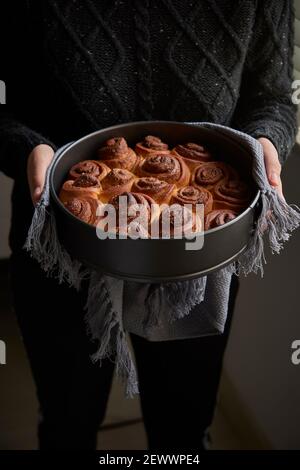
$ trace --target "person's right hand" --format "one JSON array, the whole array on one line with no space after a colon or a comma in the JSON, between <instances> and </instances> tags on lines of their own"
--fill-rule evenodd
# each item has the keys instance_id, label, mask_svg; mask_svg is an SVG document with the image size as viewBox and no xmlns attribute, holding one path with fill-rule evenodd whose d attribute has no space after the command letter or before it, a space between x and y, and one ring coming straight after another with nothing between
<instances>
[{"instance_id":1,"label":"person's right hand","mask_svg":"<svg viewBox=\"0 0 300 470\"><path fill-rule=\"evenodd\" d=\"M54 155L54 151L53 148L45 144L40 144L35 147L30 154L28 158L27 167L27 174L30 191L32 200L34 205L38 203L44 186L45 180L46 171L52 160Z\"/></svg>"}]
</instances>

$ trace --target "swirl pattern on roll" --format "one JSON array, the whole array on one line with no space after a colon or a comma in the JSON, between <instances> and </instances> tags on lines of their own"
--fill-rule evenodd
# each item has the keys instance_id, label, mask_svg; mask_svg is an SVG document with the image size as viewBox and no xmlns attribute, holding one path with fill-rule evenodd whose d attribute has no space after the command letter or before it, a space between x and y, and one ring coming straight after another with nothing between
<instances>
[{"instance_id":1,"label":"swirl pattern on roll","mask_svg":"<svg viewBox=\"0 0 300 470\"><path fill-rule=\"evenodd\" d=\"M94 198L84 195L78 195L77 197L73 197L65 201L64 205L66 209L76 217L82 221L88 224L92 225L96 225L98 219L97 214L97 210L100 204L98 200Z\"/></svg>"},{"instance_id":2,"label":"swirl pattern on roll","mask_svg":"<svg viewBox=\"0 0 300 470\"><path fill-rule=\"evenodd\" d=\"M94 224L96 219L88 213L98 204L84 202L94 199L102 208L117 204L120 196L125 196L127 202L126 219L132 231L138 230L144 235L149 235L149 230L154 228L154 238L159 237L161 216L168 211L165 207L180 206L171 217L171 236L175 234L178 214L187 210L186 226L192 228L202 215L198 205L203 205L205 221L202 228L204 230L226 224L248 207L254 192L254 184L242 179L242 174L230 165L219 159L221 155L211 153L210 148L195 142L181 143L172 148L158 136L147 135L131 149L124 137L111 137L95 152L99 160L87 159L72 166L59 194L62 203L83 221ZM132 214L139 204L146 210L147 217L144 224L140 223L138 214ZM98 223L105 225L105 217L97 218ZM115 227L116 232L124 231L124 227ZM116 207L118 219L120 210ZM149 209L152 203L154 208Z\"/></svg>"},{"instance_id":3,"label":"swirl pattern on roll","mask_svg":"<svg viewBox=\"0 0 300 470\"><path fill-rule=\"evenodd\" d=\"M104 146L97 150L97 155L100 161L105 163L111 169L115 168L119 168L126 169L130 171L134 171L140 160L140 157L137 156L133 149L128 146L125 138L121 137L114 137L107 140Z\"/></svg>"},{"instance_id":4,"label":"swirl pattern on roll","mask_svg":"<svg viewBox=\"0 0 300 470\"><path fill-rule=\"evenodd\" d=\"M135 179L136 178L134 174L127 170L122 168L113 168L108 175L101 181L102 190L100 194L101 200L106 203L110 198L114 196L130 190Z\"/></svg>"},{"instance_id":5,"label":"swirl pattern on roll","mask_svg":"<svg viewBox=\"0 0 300 470\"><path fill-rule=\"evenodd\" d=\"M167 155L158 153L160 154L154 154L146 158L141 164L138 170L139 176L146 177L153 176L161 180L171 183L179 185L184 185L188 184L190 176L190 172L188 168L184 162L181 158L174 155L169 154Z\"/></svg>"},{"instance_id":6,"label":"swirl pattern on roll","mask_svg":"<svg viewBox=\"0 0 300 470\"><path fill-rule=\"evenodd\" d=\"M168 203L172 194L176 187L175 185L159 179L155 177L143 177L136 179L132 187L132 191L134 192L146 194L152 197L156 202L160 204L164 203Z\"/></svg>"},{"instance_id":7,"label":"swirl pattern on roll","mask_svg":"<svg viewBox=\"0 0 300 470\"><path fill-rule=\"evenodd\" d=\"M206 214L212 210L213 206L213 199L212 195L209 191L204 188L196 188L192 186L184 186L186 187L179 188L176 192L172 197L171 203L177 203L182 205L187 204L191 204L195 210L197 204L204 204L204 214Z\"/></svg>"},{"instance_id":8,"label":"swirl pattern on roll","mask_svg":"<svg viewBox=\"0 0 300 470\"><path fill-rule=\"evenodd\" d=\"M248 185L243 181L239 179L229 179L220 181L213 189L214 203L214 209L230 209L234 211L240 211L246 208L250 201L251 195L250 189Z\"/></svg>"},{"instance_id":9,"label":"swirl pattern on roll","mask_svg":"<svg viewBox=\"0 0 300 470\"><path fill-rule=\"evenodd\" d=\"M237 213L229 209L221 209L217 210L214 210L207 215L206 214L205 221L205 230L209 230L209 229L221 226L227 223L236 218L237 214Z\"/></svg>"},{"instance_id":10,"label":"swirl pattern on roll","mask_svg":"<svg viewBox=\"0 0 300 470\"><path fill-rule=\"evenodd\" d=\"M196 187L204 187L209 190L215 186L219 182L226 179L238 179L237 173L231 166L224 162L216 161L211 161L213 162L208 162L197 165L194 169L191 176L191 184Z\"/></svg>"},{"instance_id":11,"label":"swirl pattern on roll","mask_svg":"<svg viewBox=\"0 0 300 470\"><path fill-rule=\"evenodd\" d=\"M88 196L92 198L98 199L101 189L101 184L98 177L87 174L83 174L74 180L67 180L63 185L59 195L60 200L64 203L70 199L75 198L79 196Z\"/></svg>"},{"instance_id":12,"label":"swirl pattern on roll","mask_svg":"<svg viewBox=\"0 0 300 470\"><path fill-rule=\"evenodd\" d=\"M206 148L201 145L195 143L189 142L191 143L181 144L177 145L172 151L172 153L183 158L188 167L192 170L200 163L209 161L213 160L213 156Z\"/></svg>"},{"instance_id":13,"label":"swirl pattern on roll","mask_svg":"<svg viewBox=\"0 0 300 470\"><path fill-rule=\"evenodd\" d=\"M169 154L170 152L168 144L164 143L159 137L149 135L144 138L144 140L136 144L135 148L135 152L139 155L143 157L147 157L155 153L165 154Z\"/></svg>"},{"instance_id":14,"label":"swirl pattern on roll","mask_svg":"<svg viewBox=\"0 0 300 470\"><path fill-rule=\"evenodd\" d=\"M120 233L120 231L130 233L127 231L129 224L136 229L140 229L141 233L149 235L152 221L159 215L159 210L158 206L152 198L146 194L130 192L126 192L113 196L107 203L114 208L116 216L116 224L115 228L116 232ZM132 222L137 222L137 224L132 224Z\"/></svg>"},{"instance_id":15,"label":"swirl pattern on roll","mask_svg":"<svg viewBox=\"0 0 300 470\"><path fill-rule=\"evenodd\" d=\"M191 235L191 234L201 232L202 228L201 219L197 216L195 212L180 204L173 204L163 208L160 214L159 221L159 233L161 238L179 237Z\"/></svg>"},{"instance_id":16,"label":"swirl pattern on roll","mask_svg":"<svg viewBox=\"0 0 300 470\"><path fill-rule=\"evenodd\" d=\"M69 172L69 178L74 180L83 174L92 176L97 177L100 181L107 175L110 170L104 163L98 161L92 160L84 160L72 166Z\"/></svg>"}]
</instances>

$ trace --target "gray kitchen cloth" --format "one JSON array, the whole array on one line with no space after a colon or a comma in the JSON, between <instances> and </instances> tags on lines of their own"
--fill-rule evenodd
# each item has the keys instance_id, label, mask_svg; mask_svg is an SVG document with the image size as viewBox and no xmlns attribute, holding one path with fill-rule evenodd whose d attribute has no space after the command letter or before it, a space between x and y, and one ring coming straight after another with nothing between
<instances>
[{"instance_id":1,"label":"gray kitchen cloth","mask_svg":"<svg viewBox=\"0 0 300 470\"><path fill-rule=\"evenodd\" d=\"M124 281L99 273L84 266L77 260L72 259L60 243L57 234L55 217L50 205L50 190L49 179L51 165L48 170L42 197L35 210L25 247L38 262L46 273L57 278L59 282L65 282L79 290L83 279L90 281L86 308L86 321L91 340L95 342L96 350L91 359L101 362L104 358L110 357L116 364L116 372L125 382L127 395L131 396L138 392L138 384L136 370L129 347L126 333L131 332L146 338L151 341L163 341L184 338L189 338L222 333L227 316L229 293L232 274L240 275L260 272L263 276L263 267L265 263L264 244L267 243L273 253L279 253L285 241L289 238L290 233L300 225L300 209L296 206L287 204L270 185L266 176L262 146L259 142L248 135L224 126L203 122L189 124L212 129L238 142L253 156L252 173L257 185L261 192L261 212L254 228L247 248L237 261L214 273L193 280L162 283L141 283L130 281Z\"/></svg>"}]
</instances>

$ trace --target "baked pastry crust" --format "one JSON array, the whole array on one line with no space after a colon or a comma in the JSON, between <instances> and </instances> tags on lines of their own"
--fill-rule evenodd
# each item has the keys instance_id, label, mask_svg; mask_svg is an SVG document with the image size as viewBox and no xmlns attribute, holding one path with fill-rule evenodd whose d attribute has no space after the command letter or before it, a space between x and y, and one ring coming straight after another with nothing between
<instances>
[{"instance_id":1,"label":"baked pastry crust","mask_svg":"<svg viewBox=\"0 0 300 470\"><path fill-rule=\"evenodd\" d=\"M197 165L193 170L191 176L191 184L196 187L203 187L210 191L217 184L221 181L231 179L238 179L238 175L236 171L231 166L224 162L218 161L213 161L209 162L205 162Z\"/></svg>"},{"instance_id":2,"label":"baked pastry crust","mask_svg":"<svg viewBox=\"0 0 300 470\"><path fill-rule=\"evenodd\" d=\"M130 171L123 168L113 168L106 176L101 183L102 189L101 194L101 198L102 202L106 202L112 197L127 191L130 191L133 184L136 178L136 176Z\"/></svg>"},{"instance_id":3,"label":"baked pastry crust","mask_svg":"<svg viewBox=\"0 0 300 470\"><path fill-rule=\"evenodd\" d=\"M137 155L141 155L140 156L145 158L151 155L156 153L165 154L169 154L170 152L168 144L162 141L159 137L150 135L146 135L143 141L137 143L135 147L135 151Z\"/></svg>"},{"instance_id":4,"label":"baked pastry crust","mask_svg":"<svg viewBox=\"0 0 300 470\"><path fill-rule=\"evenodd\" d=\"M84 160L72 166L69 172L69 179L76 179L83 174L97 177L100 181L109 173L110 169L108 166L101 162L94 160Z\"/></svg>"},{"instance_id":5,"label":"baked pastry crust","mask_svg":"<svg viewBox=\"0 0 300 470\"><path fill-rule=\"evenodd\" d=\"M214 199L214 209L230 209L237 212L240 212L249 205L251 194L249 187L246 183L238 178L239 179L229 179L221 181L214 187L212 191Z\"/></svg>"},{"instance_id":6,"label":"baked pastry crust","mask_svg":"<svg viewBox=\"0 0 300 470\"><path fill-rule=\"evenodd\" d=\"M117 222L114 233L134 232L149 237L155 224L157 224L158 236L164 237L165 229L162 222L168 215L170 219L169 236L174 237L181 229L177 226L180 214L183 218L180 227L185 231L204 230L223 225L233 219L250 204L252 192L251 186L245 182L237 170L230 165L218 159L216 155L200 143L191 142L177 145L170 151L169 145L156 136L147 135L143 140L135 144L134 149L130 148L124 137L111 137L95 153L100 160L85 160L73 166L70 170L68 176L61 189L59 196L66 208L74 215L85 222L107 230L104 216L99 217L91 213L101 206L101 210L109 205L116 209L118 220L125 220L120 216L120 211L125 210L126 224ZM138 206L146 213L146 219L141 223L138 213L132 214ZM128 207L122 209L118 206L121 195L127 201ZM203 205L204 221L200 220L199 204Z\"/></svg>"},{"instance_id":7,"label":"baked pastry crust","mask_svg":"<svg viewBox=\"0 0 300 470\"><path fill-rule=\"evenodd\" d=\"M70 212L76 217L82 221L91 225L97 225L98 221L99 221L98 212L99 207L101 204L99 200L92 197L79 195L77 197L73 197L68 199L64 204L65 208Z\"/></svg>"},{"instance_id":8,"label":"baked pastry crust","mask_svg":"<svg viewBox=\"0 0 300 470\"><path fill-rule=\"evenodd\" d=\"M134 182L132 187L132 191L149 195L158 203L160 204L164 203L168 203L173 193L176 189L176 185L159 179L153 176L137 178Z\"/></svg>"},{"instance_id":9,"label":"baked pastry crust","mask_svg":"<svg viewBox=\"0 0 300 470\"><path fill-rule=\"evenodd\" d=\"M182 205L191 204L195 210L197 204L204 204L204 215L208 214L213 208L213 197L211 193L207 189L198 187L191 186L185 186L177 189L171 200L172 204L177 203Z\"/></svg>"},{"instance_id":10,"label":"baked pastry crust","mask_svg":"<svg viewBox=\"0 0 300 470\"><path fill-rule=\"evenodd\" d=\"M110 169L116 168L120 168L129 170L134 172L136 168L140 161L140 157L136 155L133 149L129 147L126 141L123 137L113 137L105 142L104 146L98 149L97 154L99 160L107 165Z\"/></svg>"},{"instance_id":11,"label":"baked pastry crust","mask_svg":"<svg viewBox=\"0 0 300 470\"><path fill-rule=\"evenodd\" d=\"M87 197L91 198L98 199L102 188L99 179L95 176L87 174L82 174L82 175L73 180L67 180L63 185L59 195L60 200L64 203L73 198L80 197Z\"/></svg>"},{"instance_id":12,"label":"baked pastry crust","mask_svg":"<svg viewBox=\"0 0 300 470\"><path fill-rule=\"evenodd\" d=\"M174 155L157 153L150 156L143 160L137 170L137 174L143 177L153 176L159 179L168 183L172 183L180 186L184 186L189 183L190 175L190 170L181 158Z\"/></svg>"},{"instance_id":13,"label":"baked pastry crust","mask_svg":"<svg viewBox=\"0 0 300 470\"><path fill-rule=\"evenodd\" d=\"M207 162L213 160L213 157L210 151L203 146L192 142L184 144L179 144L173 148L172 153L182 158L189 168L192 170L198 165L202 162Z\"/></svg>"},{"instance_id":14,"label":"baked pastry crust","mask_svg":"<svg viewBox=\"0 0 300 470\"><path fill-rule=\"evenodd\" d=\"M237 214L238 213L229 209L217 209L219 210L214 210L207 214L205 218L205 230L207 230L221 226L227 223L236 218Z\"/></svg>"}]
</instances>

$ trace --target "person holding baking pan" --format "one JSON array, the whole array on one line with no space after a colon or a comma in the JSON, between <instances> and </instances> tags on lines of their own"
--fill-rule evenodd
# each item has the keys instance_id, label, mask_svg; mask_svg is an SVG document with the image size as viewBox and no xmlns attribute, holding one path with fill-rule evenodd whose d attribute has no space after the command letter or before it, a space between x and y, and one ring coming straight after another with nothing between
<instances>
[{"instance_id":1,"label":"person holding baking pan","mask_svg":"<svg viewBox=\"0 0 300 470\"><path fill-rule=\"evenodd\" d=\"M120 123L140 120L209 121L237 128L257 138L263 145L267 175L271 184L282 194L280 172L294 141L296 130L295 108L291 100L293 38L293 10L291 1L268 0L261 2L251 0L225 1L136 0L92 1L30 1L2 2L2 16L7 28L1 31L1 79L6 82L7 104L0 108L0 170L15 180L12 198L11 255L11 282L15 309L34 377L40 408L38 431L39 449L95 449L98 430L104 418L114 367L111 361L104 361L101 368L90 360L92 347L86 335L84 321L85 289L78 292L45 276L37 264L24 252L23 248L35 205L41 196L46 172L56 148L95 130ZM153 344L132 334L132 341L138 368L143 416L150 449L201 448L204 436L212 421L224 353L229 334L238 283L234 276L232 283L228 318L224 335Z\"/></svg>"}]
</instances>

